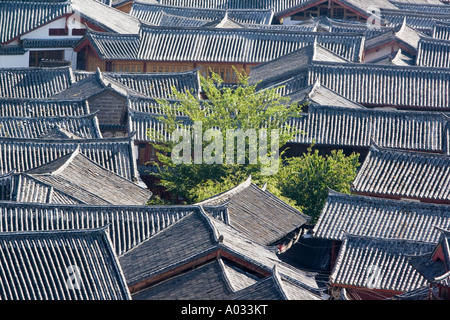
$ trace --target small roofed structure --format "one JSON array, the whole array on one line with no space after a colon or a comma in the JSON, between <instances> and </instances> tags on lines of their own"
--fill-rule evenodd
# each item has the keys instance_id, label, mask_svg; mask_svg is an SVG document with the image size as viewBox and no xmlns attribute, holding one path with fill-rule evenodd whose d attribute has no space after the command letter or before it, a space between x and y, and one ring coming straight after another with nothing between
<instances>
[{"instance_id":1,"label":"small roofed structure","mask_svg":"<svg viewBox=\"0 0 450 320\"><path fill-rule=\"evenodd\" d=\"M316 300L324 298L323 291L319 288L315 279L315 274L302 271L284 263L278 259L276 253L266 246L261 245L244 236L237 230L231 226L210 216L204 212L202 207L198 206L198 210L194 211L132 249L123 255L119 259L124 271L133 299L164 299L165 293L174 299L229 299L243 290L249 289L248 295L254 290L248 288L269 279L274 275L283 279L281 284L282 292L279 285L269 284L270 290L276 290L278 299L285 293L284 298L295 299ZM275 297L267 292L260 292L260 297L264 296L267 300ZM181 232L184 236L180 237Z\"/></svg>"},{"instance_id":2,"label":"small roofed structure","mask_svg":"<svg viewBox=\"0 0 450 320\"><path fill-rule=\"evenodd\" d=\"M21 202L61 203L107 205L145 205L153 193L120 176L100 166L81 153L79 147L76 150L46 164L22 173L13 173L0 177L1 192L0 199L5 200Z\"/></svg>"},{"instance_id":3,"label":"small roofed structure","mask_svg":"<svg viewBox=\"0 0 450 320\"><path fill-rule=\"evenodd\" d=\"M251 181L251 177L239 185L225 192L212 197L196 204L203 207L206 212L212 216L227 223L238 230L253 241L265 245L272 246L277 245L280 252L287 250L298 238L303 232L302 226L310 221L310 217L292 207L274 195L264 188L260 188Z\"/></svg>"}]
</instances>

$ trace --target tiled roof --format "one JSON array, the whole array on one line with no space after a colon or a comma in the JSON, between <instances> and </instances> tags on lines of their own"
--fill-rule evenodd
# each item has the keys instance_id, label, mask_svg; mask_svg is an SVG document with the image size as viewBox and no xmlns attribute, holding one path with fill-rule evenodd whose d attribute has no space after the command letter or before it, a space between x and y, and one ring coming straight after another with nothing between
<instances>
[{"instance_id":1,"label":"tiled roof","mask_svg":"<svg viewBox=\"0 0 450 320\"><path fill-rule=\"evenodd\" d=\"M352 101L342 96L320 84L318 81L314 84L309 86L290 93L286 96L290 99L290 102L308 103L318 105L328 105L339 106L349 108L363 108L363 106Z\"/></svg>"},{"instance_id":2,"label":"tiled roof","mask_svg":"<svg viewBox=\"0 0 450 320\"><path fill-rule=\"evenodd\" d=\"M418 47L418 52L416 60L416 64L419 66L435 67L442 68L450 68L450 41L448 40L435 39L427 37L422 37L419 42Z\"/></svg>"},{"instance_id":3,"label":"tiled roof","mask_svg":"<svg viewBox=\"0 0 450 320\"><path fill-rule=\"evenodd\" d=\"M48 1L15 1L5 0L0 3L0 30L2 30L0 37L0 43L7 43L20 37L20 36L57 19L62 18L66 15L78 14L82 18L96 25L106 31L122 34L138 34L140 25L139 20L126 13L93 0ZM31 40L26 46L43 46L43 44L37 44ZM70 45L70 40L64 46Z\"/></svg>"},{"instance_id":4,"label":"tiled roof","mask_svg":"<svg viewBox=\"0 0 450 320\"><path fill-rule=\"evenodd\" d=\"M433 31L432 29L431 37L436 38L434 39L450 40L450 21L445 22L441 21L435 21L434 24Z\"/></svg>"},{"instance_id":5,"label":"tiled roof","mask_svg":"<svg viewBox=\"0 0 450 320\"><path fill-rule=\"evenodd\" d=\"M93 45L98 55L104 59L118 59L152 61L232 62L241 63L259 63L266 62L303 47L316 41L329 50L351 61L360 61L365 36L352 33L305 32L285 30L251 29L242 28L238 29L192 28L159 27L146 25L141 28L140 37L133 35L126 35L108 34L91 31L87 33L86 37ZM136 53L136 46L140 47ZM85 42L81 41L79 47Z\"/></svg>"},{"instance_id":6,"label":"tiled roof","mask_svg":"<svg viewBox=\"0 0 450 320\"><path fill-rule=\"evenodd\" d=\"M198 7L203 8L207 7L211 8L234 9L268 9L272 8L276 17L282 17L291 13L299 11L303 8L313 5L319 1L315 0L264 0L260 1L238 0L228 1L230 0L213 0L209 1L193 0L160 0L160 4L185 7ZM374 6L378 8L389 8L394 9L396 7L386 0L359 1L353 0L343 0L344 5L361 14L367 16L371 15L370 7Z\"/></svg>"},{"instance_id":7,"label":"tiled roof","mask_svg":"<svg viewBox=\"0 0 450 320\"><path fill-rule=\"evenodd\" d=\"M426 279L417 272L408 262L407 256L424 254L433 250L435 244L399 239L388 239L357 236L347 234L340 249L333 272L330 277L330 283L334 286L347 286L374 289L385 290L400 293L420 288L427 284Z\"/></svg>"},{"instance_id":8,"label":"tiled roof","mask_svg":"<svg viewBox=\"0 0 450 320\"><path fill-rule=\"evenodd\" d=\"M89 99L106 91L110 90L121 96L126 98L131 97L145 97L145 96L108 76L98 69L95 73L81 79L70 86L65 90L54 95L51 98L57 101L62 100L72 100Z\"/></svg>"},{"instance_id":9,"label":"tiled roof","mask_svg":"<svg viewBox=\"0 0 450 320\"><path fill-rule=\"evenodd\" d=\"M138 34L121 34L101 32L97 32L92 30L88 30L83 39L88 39L95 49L97 53L104 59L111 60L111 59L122 60L127 60L136 59L138 52L141 39ZM82 44L83 40L80 41Z\"/></svg>"},{"instance_id":10,"label":"tiled roof","mask_svg":"<svg viewBox=\"0 0 450 320\"><path fill-rule=\"evenodd\" d=\"M43 165L79 148L82 153L95 162L105 168L129 180L137 178L137 174L131 138L125 138L97 139L90 139L86 140L80 139L32 139L0 138L0 174L8 173L15 169L18 172L23 172L37 167Z\"/></svg>"},{"instance_id":11,"label":"tiled roof","mask_svg":"<svg viewBox=\"0 0 450 320\"><path fill-rule=\"evenodd\" d=\"M376 109L334 106L322 106L311 104L308 108L308 113L299 118L288 119L288 125L297 130L303 131L307 134L297 134L291 142L303 144L310 144L323 145L355 148L360 147L368 149L373 141L381 147L438 152L443 153L448 152L446 141L446 127L450 118L442 114L434 112L404 111Z\"/></svg>"},{"instance_id":12,"label":"tiled roof","mask_svg":"<svg viewBox=\"0 0 450 320\"><path fill-rule=\"evenodd\" d=\"M167 127L164 123L159 120L160 114L154 114L145 112L141 112L130 109L128 111L128 132L136 132L135 139L137 141L167 141L171 139L171 133L167 131ZM176 119L183 122L185 128L192 125L192 121L186 117L180 117Z\"/></svg>"},{"instance_id":13,"label":"tiled roof","mask_svg":"<svg viewBox=\"0 0 450 320\"><path fill-rule=\"evenodd\" d=\"M410 54L406 54L400 49L395 52L396 53L386 55L375 59L371 60L367 63L384 65L401 66L414 66L416 63L416 58Z\"/></svg>"},{"instance_id":14,"label":"tiled roof","mask_svg":"<svg viewBox=\"0 0 450 320\"><path fill-rule=\"evenodd\" d=\"M0 284L0 299L5 300L130 300L131 297L116 256L111 247L111 243L104 229L39 232L10 232L0 233L0 245L2 253L0 257Z\"/></svg>"},{"instance_id":15,"label":"tiled roof","mask_svg":"<svg viewBox=\"0 0 450 320\"><path fill-rule=\"evenodd\" d=\"M419 12L403 10L382 10L380 15L391 23L387 26L394 26L401 25L405 19L407 25L419 31L427 33L431 33L434 26L435 21L449 21L450 17L450 14L445 14L435 13L431 14L428 12Z\"/></svg>"},{"instance_id":16,"label":"tiled roof","mask_svg":"<svg viewBox=\"0 0 450 320\"><path fill-rule=\"evenodd\" d=\"M447 69L426 67L410 66L377 65L366 63L354 63L318 62L314 61L306 68L293 70L286 67L285 77L279 76L277 81L270 82L270 73L267 82L260 78L253 79L254 82L261 80L261 89L267 87L277 87L282 84L285 86L283 94L288 94L310 85L318 81L323 85L348 99L360 104L373 107L378 106L382 107L387 106L401 108L427 110L446 110L450 108L450 98L448 89L450 85L449 77L450 73Z\"/></svg>"},{"instance_id":17,"label":"tiled roof","mask_svg":"<svg viewBox=\"0 0 450 320\"><path fill-rule=\"evenodd\" d=\"M450 233L448 230L438 229L441 234L438 244L428 253L418 256L413 256L409 257L409 263L432 285L438 284L446 287L450 286L450 274L449 270L450 256L449 244L450 240ZM438 250L441 250L443 256L439 256L436 260L436 254Z\"/></svg>"},{"instance_id":18,"label":"tiled roof","mask_svg":"<svg viewBox=\"0 0 450 320\"><path fill-rule=\"evenodd\" d=\"M414 54L417 52L418 44L420 40L425 34L411 27L406 23L406 19L404 19L403 23L390 30L386 31L385 33L381 33L372 37L365 42L365 51L369 51L378 47L390 44L392 42L396 42L404 48L404 51L411 52L409 53Z\"/></svg>"},{"instance_id":19,"label":"tiled roof","mask_svg":"<svg viewBox=\"0 0 450 320\"><path fill-rule=\"evenodd\" d=\"M395 27L390 27L380 26L375 28L364 22L353 21L334 19L324 16L326 17L320 17L317 19L318 29L328 32L352 32L366 35L366 39L369 39L380 34L385 33L388 31L392 31Z\"/></svg>"},{"instance_id":20,"label":"tiled roof","mask_svg":"<svg viewBox=\"0 0 450 320\"><path fill-rule=\"evenodd\" d=\"M198 69L181 72L161 73L131 73L109 72L103 73L105 78L109 78L147 97L168 99L172 97L172 87L175 87L178 92L191 92L195 97L199 97L200 91L201 91L199 77Z\"/></svg>"},{"instance_id":21,"label":"tiled roof","mask_svg":"<svg viewBox=\"0 0 450 320\"><path fill-rule=\"evenodd\" d=\"M114 32L120 34L136 34L139 32L140 24L139 20L122 11L96 1L90 0L71 0L72 4L72 10L76 13L80 14L81 17L100 27L106 31Z\"/></svg>"},{"instance_id":22,"label":"tiled roof","mask_svg":"<svg viewBox=\"0 0 450 320\"><path fill-rule=\"evenodd\" d=\"M381 148L377 146L373 145L360 169L356 178L352 184L352 191L359 194L364 194L376 196L389 196L420 199L432 201L447 201L450 205L450 156L439 154L414 152L392 149Z\"/></svg>"},{"instance_id":23,"label":"tiled roof","mask_svg":"<svg viewBox=\"0 0 450 320\"><path fill-rule=\"evenodd\" d=\"M273 251L246 238L242 237L238 231L220 221L209 217L201 209L184 217L170 227L157 234L120 257L120 262L123 268L125 277L132 293L139 289L145 289L141 286L144 282L147 287L154 283L154 279L163 279L174 270L182 270L187 265L198 263L199 261L206 262L210 259L215 259L220 251L220 256L251 269L263 276L269 276L274 266L278 269L279 273L302 284L304 288L312 292L319 291L317 284L312 276L281 262ZM180 238L180 234L185 235Z\"/></svg>"},{"instance_id":24,"label":"tiled roof","mask_svg":"<svg viewBox=\"0 0 450 320\"><path fill-rule=\"evenodd\" d=\"M186 61L221 62L262 63L303 47L316 41L331 51L351 61L359 61L364 37L353 34L335 34L299 32L274 30L224 29L216 30L200 28L189 29L163 28L146 26L141 29L141 43L138 55L139 60L162 61Z\"/></svg>"},{"instance_id":25,"label":"tiled roof","mask_svg":"<svg viewBox=\"0 0 450 320\"><path fill-rule=\"evenodd\" d=\"M446 5L443 3L439 1L437 1L433 3L418 3L415 1L403 2L391 1L395 6L401 10L411 11L415 12L428 13L434 14L435 13L443 13L450 14L450 8Z\"/></svg>"},{"instance_id":26,"label":"tiled roof","mask_svg":"<svg viewBox=\"0 0 450 320\"><path fill-rule=\"evenodd\" d=\"M24 98L18 99L2 98L0 101L0 117L23 117L27 118L40 117L73 116L80 116L90 114L88 102L85 100L78 100L69 101L45 99L30 99Z\"/></svg>"},{"instance_id":27,"label":"tiled roof","mask_svg":"<svg viewBox=\"0 0 450 320\"><path fill-rule=\"evenodd\" d=\"M141 20L154 25L161 25L161 17L165 14L173 16L183 17L197 20L201 23L205 23L205 21L210 21L222 19L227 13L228 17L239 23L263 24L268 25L272 22L273 12L271 9L259 9L255 10L241 9L233 9L229 10L212 8L205 8L183 7L158 4L159 3L148 3L136 1L133 4L129 14Z\"/></svg>"},{"instance_id":28,"label":"tiled roof","mask_svg":"<svg viewBox=\"0 0 450 320\"><path fill-rule=\"evenodd\" d=\"M276 267L272 275L254 284L232 294L228 299L235 300L308 300L322 300L321 297L303 288L302 285L290 279L279 274Z\"/></svg>"},{"instance_id":29,"label":"tiled roof","mask_svg":"<svg viewBox=\"0 0 450 320\"><path fill-rule=\"evenodd\" d=\"M4 200L23 202L58 203L77 203L101 205L144 205L151 196L151 192L105 169L83 155L77 150L42 166L21 173L13 174L12 177L7 176L3 179L9 180L9 189L6 180L3 184L9 191L10 195L5 195Z\"/></svg>"},{"instance_id":30,"label":"tiled roof","mask_svg":"<svg viewBox=\"0 0 450 320\"><path fill-rule=\"evenodd\" d=\"M70 2L44 2L12 1L5 0L0 2L0 43L5 43L9 42L23 34L66 14L71 13L71 7Z\"/></svg>"},{"instance_id":31,"label":"tiled roof","mask_svg":"<svg viewBox=\"0 0 450 320\"><path fill-rule=\"evenodd\" d=\"M233 268L225 260L219 259L207 263L195 269L148 288L136 293L132 295L133 300L211 300L217 300L228 299L232 292L229 279L227 273L226 268ZM239 280L254 283L259 279L255 277L247 276L244 271L237 271L241 276Z\"/></svg>"},{"instance_id":32,"label":"tiled roof","mask_svg":"<svg viewBox=\"0 0 450 320\"><path fill-rule=\"evenodd\" d=\"M30 118L28 117L0 117L0 137L20 138L29 139L44 139L55 136L56 132L62 131L66 133L62 136L72 136L77 139L99 139L103 137L99 127L97 116L93 113L88 115L76 116L39 117Z\"/></svg>"},{"instance_id":33,"label":"tiled roof","mask_svg":"<svg viewBox=\"0 0 450 320\"><path fill-rule=\"evenodd\" d=\"M69 67L47 68L37 68L32 67L28 68L0 68L0 97L5 98L19 98L42 99L48 98L55 94L64 90L72 84L74 79L73 78L72 69Z\"/></svg>"},{"instance_id":34,"label":"tiled roof","mask_svg":"<svg viewBox=\"0 0 450 320\"><path fill-rule=\"evenodd\" d=\"M343 241L346 233L364 237L365 236L392 239L404 239L414 241L437 243L440 234L435 227L448 228L450 224L450 205L444 205L430 204L380 198L342 194L330 191L318 221L313 230L315 237Z\"/></svg>"},{"instance_id":35,"label":"tiled roof","mask_svg":"<svg viewBox=\"0 0 450 320\"><path fill-rule=\"evenodd\" d=\"M0 207L0 232L42 231L79 229L81 231L86 229L107 227L107 232L115 252L119 256L140 245L146 240L158 234L162 230L172 225L177 221L197 210L196 206L156 206L100 205L64 204L22 203L3 201Z\"/></svg>"},{"instance_id":36,"label":"tiled roof","mask_svg":"<svg viewBox=\"0 0 450 320\"><path fill-rule=\"evenodd\" d=\"M294 51L288 53L264 63L254 66L250 68L249 80L250 84L255 84L260 81L259 87L263 87L268 83L272 83L277 82L278 79L285 79L295 75L309 67L314 62L325 62L346 63L350 61L347 60L314 41L313 43Z\"/></svg>"},{"instance_id":37,"label":"tiled roof","mask_svg":"<svg viewBox=\"0 0 450 320\"><path fill-rule=\"evenodd\" d=\"M225 220L230 225L238 230L244 235L253 241L265 245L272 245L285 237L291 232L296 230L309 221L310 217L290 206L266 190L260 188L252 182L250 176L246 181L235 187L225 192L207 199L196 204L203 206L206 212L212 214L214 217Z\"/></svg>"}]
</instances>

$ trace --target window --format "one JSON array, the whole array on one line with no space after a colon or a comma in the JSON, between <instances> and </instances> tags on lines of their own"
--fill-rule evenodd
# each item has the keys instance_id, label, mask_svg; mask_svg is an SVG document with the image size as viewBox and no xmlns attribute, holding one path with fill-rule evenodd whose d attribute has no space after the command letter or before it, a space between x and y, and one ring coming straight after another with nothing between
<instances>
[{"instance_id":1,"label":"window","mask_svg":"<svg viewBox=\"0 0 450 320\"><path fill-rule=\"evenodd\" d=\"M72 29L72 35L75 36L82 36L86 33L86 29L74 29L76 28Z\"/></svg>"},{"instance_id":2,"label":"window","mask_svg":"<svg viewBox=\"0 0 450 320\"><path fill-rule=\"evenodd\" d=\"M44 59L45 60L64 60L64 50L53 50L49 51L30 51L29 60L29 66L32 67L37 67L40 65L40 61Z\"/></svg>"},{"instance_id":3,"label":"window","mask_svg":"<svg viewBox=\"0 0 450 320\"><path fill-rule=\"evenodd\" d=\"M54 29L49 29L49 36L61 36L68 35L68 30L64 28L52 28Z\"/></svg>"}]
</instances>

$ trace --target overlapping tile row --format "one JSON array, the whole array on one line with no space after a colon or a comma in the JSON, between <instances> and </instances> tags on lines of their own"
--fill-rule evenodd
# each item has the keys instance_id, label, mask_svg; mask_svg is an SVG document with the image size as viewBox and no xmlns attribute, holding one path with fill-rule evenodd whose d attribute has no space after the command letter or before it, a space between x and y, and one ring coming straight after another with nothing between
<instances>
[{"instance_id":1,"label":"overlapping tile row","mask_svg":"<svg viewBox=\"0 0 450 320\"><path fill-rule=\"evenodd\" d=\"M444 21L435 21L434 27L430 36L436 39L449 40L450 40L450 21L442 22Z\"/></svg>"},{"instance_id":2,"label":"overlapping tile row","mask_svg":"<svg viewBox=\"0 0 450 320\"><path fill-rule=\"evenodd\" d=\"M249 179L237 186L223 193L205 200L197 204L203 206L206 212L210 212L210 207L213 215L220 218L226 214L224 221L228 221L228 224L240 231L241 233L256 242L266 245L272 245L281 240L285 237L287 233L297 230L311 219L310 217L290 206L269 192L258 187ZM224 208L217 210L219 206ZM264 216L260 212L265 212Z\"/></svg>"},{"instance_id":3,"label":"overlapping tile row","mask_svg":"<svg viewBox=\"0 0 450 320\"><path fill-rule=\"evenodd\" d=\"M434 244L397 239L384 239L360 236L355 236L347 233L344 240L339 253L334 270L330 277L331 285L342 286L349 286L377 290L382 290L400 293L417 289L428 284L426 279L416 271L408 261L408 256L420 255L431 252L434 248Z\"/></svg>"},{"instance_id":4,"label":"overlapping tile row","mask_svg":"<svg viewBox=\"0 0 450 320\"><path fill-rule=\"evenodd\" d=\"M441 68L396 66L363 64L350 64L319 62L314 62L308 69L279 83L274 83L270 86L285 85L284 94L288 94L319 81L323 85L348 99L360 104L373 107L378 106L389 106L399 108L430 110L446 110L450 108L450 72Z\"/></svg>"},{"instance_id":5,"label":"overlapping tile row","mask_svg":"<svg viewBox=\"0 0 450 320\"><path fill-rule=\"evenodd\" d=\"M227 30L225 29L217 30L193 28L186 28L182 29L145 26L141 28L141 42L138 55L129 55L130 60L169 61L231 62L260 63L271 60L310 44L317 42L331 51L351 61L360 61L362 52L363 36L348 33L340 34L297 32L275 30L277 31L238 29Z\"/></svg>"},{"instance_id":6,"label":"overlapping tile row","mask_svg":"<svg viewBox=\"0 0 450 320\"><path fill-rule=\"evenodd\" d=\"M55 94L64 90L73 83L72 70L70 67L49 68L32 68L4 68L0 69L0 97L5 98L19 98L42 99L48 98Z\"/></svg>"},{"instance_id":7,"label":"overlapping tile row","mask_svg":"<svg viewBox=\"0 0 450 320\"><path fill-rule=\"evenodd\" d=\"M156 3L134 2L131 8L130 15L131 15L141 20L154 25L161 25L161 17L165 14L193 19L194 19L201 23L207 21L219 20L223 19L226 14L230 18L239 23L264 24L269 25L272 20L273 13L271 9L246 10L240 9L235 9L227 10L223 9L207 8L181 7L157 4Z\"/></svg>"},{"instance_id":8,"label":"overlapping tile row","mask_svg":"<svg viewBox=\"0 0 450 320\"><path fill-rule=\"evenodd\" d=\"M450 206L446 205L431 204L372 197L342 194L330 191L320 216L313 230L315 237L339 241L344 241L346 233L361 237L372 237L390 239L401 239L433 243L437 242L440 235L435 227L446 228L450 227Z\"/></svg>"},{"instance_id":9,"label":"overlapping tile row","mask_svg":"<svg viewBox=\"0 0 450 320\"><path fill-rule=\"evenodd\" d=\"M419 42L418 47L418 52L416 60L416 64L419 66L435 67L440 68L450 68L450 41L423 37Z\"/></svg>"},{"instance_id":10,"label":"overlapping tile row","mask_svg":"<svg viewBox=\"0 0 450 320\"><path fill-rule=\"evenodd\" d=\"M198 68L191 71L167 73L132 73L134 74L108 72L104 73L105 78L110 78L143 95L155 99L155 98L168 99L172 98L173 93L172 90L173 86L178 92L191 92L196 97L198 97L201 91L199 79Z\"/></svg>"},{"instance_id":11,"label":"overlapping tile row","mask_svg":"<svg viewBox=\"0 0 450 320\"><path fill-rule=\"evenodd\" d=\"M0 138L0 173L3 174L16 170L16 172L23 172L37 167L63 156L80 148L80 152L101 166L131 181L138 176L133 153L132 148L131 138L91 139L86 140L82 139L59 139L55 140L45 139L32 139Z\"/></svg>"},{"instance_id":12,"label":"overlapping tile row","mask_svg":"<svg viewBox=\"0 0 450 320\"><path fill-rule=\"evenodd\" d=\"M150 191L98 165L82 154L77 150L42 166L20 173L12 173L0 177L0 184L3 190L0 194L0 200L7 200L19 202L25 202L75 204L108 205L144 205L152 195Z\"/></svg>"},{"instance_id":13,"label":"overlapping tile row","mask_svg":"<svg viewBox=\"0 0 450 320\"><path fill-rule=\"evenodd\" d=\"M89 230L38 232L12 232L0 233L0 292L0 300L130 300L131 296L116 256L111 247L110 241L104 229L93 229Z\"/></svg>"},{"instance_id":14,"label":"overlapping tile row","mask_svg":"<svg viewBox=\"0 0 450 320\"><path fill-rule=\"evenodd\" d=\"M129 109L128 112L128 131L136 133L134 139L138 141L169 141L172 137L172 132L168 132L167 125L160 120L161 114L156 114L144 112L141 112ZM181 122L184 128L189 130L192 125L192 121L188 118L184 116L179 116L177 120Z\"/></svg>"},{"instance_id":15,"label":"overlapping tile row","mask_svg":"<svg viewBox=\"0 0 450 320\"><path fill-rule=\"evenodd\" d=\"M27 118L40 117L75 116L82 116L90 113L88 102L86 100L74 101L68 101L45 99L30 99L24 98L20 99L10 98L2 98L0 101L0 117L23 117Z\"/></svg>"},{"instance_id":16,"label":"overlapping tile row","mask_svg":"<svg viewBox=\"0 0 450 320\"><path fill-rule=\"evenodd\" d=\"M248 1L250 0L236 0L232 1L224 0L211 0L207 1L195 0L163 0L158 2L164 5L183 7L205 8L228 9L272 9L276 12L282 11L293 7L306 2L311 2L308 0L290 0L286 1L276 0Z\"/></svg>"},{"instance_id":17,"label":"overlapping tile row","mask_svg":"<svg viewBox=\"0 0 450 320\"><path fill-rule=\"evenodd\" d=\"M447 152L446 137L446 127L449 121L448 117L440 113L411 111L397 111L376 109L310 105L307 113L300 118L291 118L287 124L294 130L302 130L307 134L297 134L291 143L309 144L313 142L318 145L326 145L338 147L358 147L369 148L373 141L383 147L417 150L443 153Z\"/></svg>"},{"instance_id":18,"label":"overlapping tile row","mask_svg":"<svg viewBox=\"0 0 450 320\"><path fill-rule=\"evenodd\" d=\"M29 232L79 229L80 230L105 227L115 252L119 256L130 250L141 243L197 209L196 206L99 206L74 204L76 205L29 203L3 202L0 209L0 232L6 233L11 232Z\"/></svg>"},{"instance_id":19,"label":"overlapping tile row","mask_svg":"<svg viewBox=\"0 0 450 320\"><path fill-rule=\"evenodd\" d=\"M22 138L35 139L46 138L55 134L54 131L61 129L74 136L77 138L90 139L98 139L103 137L99 127L98 120L95 114L91 114L89 115L78 116L40 117L33 118L23 117L0 117L0 137Z\"/></svg>"},{"instance_id":20,"label":"overlapping tile row","mask_svg":"<svg viewBox=\"0 0 450 320\"><path fill-rule=\"evenodd\" d=\"M383 197L410 198L433 202L437 202L442 201L450 204L450 156L446 155L430 153L409 152L401 150L381 148L377 146L373 145L360 169L356 178L352 184L352 191L359 194L365 194Z\"/></svg>"},{"instance_id":21,"label":"overlapping tile row","mask_svg":"<svg viewBox=\"0 0 450 320\"><path fill-rule=\"evenodd\" d=\"M374 66L351 64L346 65L340 64L323 63L314 65L311 69L310 81L313 79L318 80L324 85L351 100L364 105L379 106L394 106L406 108L422 108L439 109L444 110L450 107L449 91L450 87L450 73L446 70L434 68L403 67L385 66Z\"/></svg>"},{"instance_id":22,"label":"overlapping tile row","mask_svg":"<svg viewBox=\"0 0 450 320\"><path fill-rule=\"evenodd\" d=\"M92 31L87 33L87 37L95 48L97 52L101 52L103 59L110 59L127 60L131 57L136 57L138 52L140 43L140 39L139 35L131 34L120 35L115 33L93 32Z\"/></svg>"},{"instance_id":23,"label":"overlapping tile row","mask_svg":"<svg viewBox=\"0 0 450 320\"><path fill-rule=\"evenodd\" d=\"M208 263L224 258L232 263L235 268L233 272L235 278L239 272L239 277L243 278L242 271L250 268L259 279L270 277L275 267L279 275L297 284L297 290L309 292L310 298L320 299L320 290L312 275L292 267L279 260L275 253L266 246L261 245L243 236L233 228L213 218L200 210L187 215L173 224L170 228L166 228L137 247L121 256L119 260L123 268L131 293L135 296L143 299L160 294L161 290L170 290L166 285L172 286L176 278L183 282L192 282L192 293L196 298L208 299L207 291L215 292L220 291L220 295L225 298L234 292L238 292L258 280L249 281L248 276L245 282L237 286L231 286L223 287L223 282L217 283L208 271L212 265ZM204 283L204 288L200 291L195 284L201 280L196 273L188 272L193 269L201 270L205 270L205 276L210 277L211 284ZM188 286L184 285L179 290L186 290ZM179 238L180 232L187 236ZM215 288L215 284L221 286Z\"/></svg>"},{"instance_id":24,"label":"overlapping tile row","mask_svg":"<svg viewBox=\"0 0 450 320\"><path fill-rule=\"evenodd\" d=\"M0 43L6 43L11 41L18 37L22 34L30 31L40 26L66 14L71 12L71 7L70 2L33 2L11 1L8 0L0 2L0 28L1 32Z\"/></svg>"},{"instance_id":25,"label":"overlapping tile row","mask_svg":"<svg viewBox=\"0 0 450 320\"><path fill-rule=\"evenodd\" d=\"M381 16L389 22L389 26L396 26L401 24L406 20L406 24L414 28L419 31L423 32L430 35L433 29L435 21L450 21L450 14L444 13L435 13L431 14L426 12L420 12L401 10L388 10L381 10Z\"/></svg>"}]
</instances>

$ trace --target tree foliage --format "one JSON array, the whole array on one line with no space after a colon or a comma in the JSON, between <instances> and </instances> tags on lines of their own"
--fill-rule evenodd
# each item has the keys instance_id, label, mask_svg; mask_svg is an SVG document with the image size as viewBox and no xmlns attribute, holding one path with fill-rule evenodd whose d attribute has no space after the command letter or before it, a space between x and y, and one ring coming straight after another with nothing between
<instances>
[{"instance_id":1,"label":"tree foliage","mask_svg":"<svg viewBox=\"0 0 450 320\"><path fill-rule=\"evenodd\" d=\"M200 100L191 93L179 92L173 88L174 104L166 100L158 100L162 111L158 121L164 124L166 132L175 132L186 127L187 119L192 123L200 120L202 124L202 134L205 139L205 131L211 128L219 129L223 134L223 159L221 163L208 164L203 161L199 163L188 163L174 164L171 153L178 141L174 141L160 136L154 131L148 132L152 140L165 143L153 145L159 150L158 159L161 165L160 169L156 175L164 188L173 194L183 197L187 203L195 203L219 192L224 191L242 182L251 174L253 181L262 184L272 178L261 174L264 164L259 161L251 164L249 160L250 153L248 148L245 152L245 161L240 163L226 163L226 131L240 129L244 132L250 129L256 130L258 137L261 129L268 131L279 129L279 149L283 146L298 132L287 125L287 120L291 117L300 117L301 106L296 103L289 103L289 99L281 96L278 92L278 88L273 88L257 92L256 85L249 85L247 75L236 71L239 81L237 86L223 86L223 81L217 74L213 73L207 78L200 76L200 83L206 99ZM202 140L202 151L214 142L216 137ZM246 147L250 140L246 137ZM238 156L235 149L234 160Z\"/></svg>"},{"instance_id":2,"label":"tree foliage","mask_svg":"<svg viewBox=\"0 0 450 320\"><path fill-rule=\"evenodd\" d=\"M351 184L356 177L357 169L360 165L359 160L359 154L353 153L349 156L345 155L342 150L333 150L330 155L323 156L319 155L318 149L313 152L309 147L308 152L299 157L288 158L279 173L278 186L283 195L294 200L303 212L313 218L313 222L317 220L327 197L329 189L344 193L350 193Z\"/></svg>"}]
</instances>

